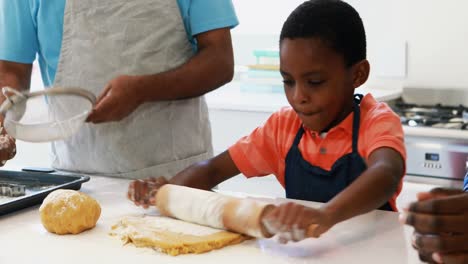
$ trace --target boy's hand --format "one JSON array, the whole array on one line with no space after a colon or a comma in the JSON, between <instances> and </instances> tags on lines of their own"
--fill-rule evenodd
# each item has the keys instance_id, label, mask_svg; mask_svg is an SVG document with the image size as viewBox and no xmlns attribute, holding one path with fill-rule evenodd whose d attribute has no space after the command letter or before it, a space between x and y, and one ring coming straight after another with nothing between
<instances>
[{"instance_id":1,"label":"boy's hand","mask_svg":"<svg viewBox=\"0 0 468 264\"><path fill-rule=\"evenodd\" d=\"M157 192L161 186L168 183L165 177L161 177L138 180L132 181L129 185L127 196L130 200L134 202L136 206L141 206L145 209L152 205L156 204L155 198Z\"/></svg>"},{"instance_id":2,"label":"boy's hand","mask_svg":"<svg viewBox=\"0 0 468 264\"><path fill-rule=\"evenodd\" d=\"M468 263L468 221L468 193L464 193L460 190L436 188L426 193L419 193L417 202L410 204L400 218L403 223L413 226L415 230L413 237L413 246L417 249L421 259L424 261L442 263Z\"/></svg>"},{"instance_id":3,"label":"boy's hand","mask_svg":"<svg viewBox=\"0 0 468 264\"><path fill-rule=\"evenodd\" d=\"M262 222L268 232L272 235L279 235L280 242L285 243L288 241L299 241L309 237L318 237L329 229L335 224L333 221L331 216L322 209L317 209L306 207L302 205L290 202L278 206L274 209L266 214L262 220Z\"/></svg>"}]
</instances>

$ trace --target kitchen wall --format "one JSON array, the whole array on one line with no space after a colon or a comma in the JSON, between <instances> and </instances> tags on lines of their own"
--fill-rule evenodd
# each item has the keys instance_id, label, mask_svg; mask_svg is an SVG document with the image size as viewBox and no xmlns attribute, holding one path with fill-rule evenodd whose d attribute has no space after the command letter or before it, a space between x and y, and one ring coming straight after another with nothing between
<instances>
[{"instance_id":1,"label":"kitchen wall","mask_svg":"<svg viewBox=\"0 0 468 264\"><path fill-rule=\"evenodd\" d=\"M363 19L366 28L368 41L368 55L373 67L369 85L387 88L407 86L418 87L455 88L468 88L468 82L468 48L468 20L465 15L468 5L468 0L395 0L391 1L383 0L348 0L358 11ZM233 0L241 24L233 32L237 64L246 64L253 63L254 59L251 53L252 49L259 48L277 47L277 36L285 19L289 14L302 0L273 1L269 0Z\"/></svg>"}]
</instances>

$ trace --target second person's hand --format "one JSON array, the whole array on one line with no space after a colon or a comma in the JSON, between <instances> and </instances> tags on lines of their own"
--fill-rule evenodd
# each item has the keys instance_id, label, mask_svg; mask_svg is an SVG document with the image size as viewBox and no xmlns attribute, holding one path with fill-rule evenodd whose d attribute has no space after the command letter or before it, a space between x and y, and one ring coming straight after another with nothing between
<instances>
[{"instance_id":1,"label":"second person's hand","mask_svg":"<svg viewBox=\"0 0 468 264\"><path fill-rule=\"evenodd\" d=\"M418 194L418 201L411 204L406 208L401 216L400 221L405 224L413 226L415 230L413 237L413 246L417 250L422 261L441 263L468 263L468 226L466 220L468 217L468 193L463 193L461 190L436 188L428 192Z\"/></svg>"}]
</instances>

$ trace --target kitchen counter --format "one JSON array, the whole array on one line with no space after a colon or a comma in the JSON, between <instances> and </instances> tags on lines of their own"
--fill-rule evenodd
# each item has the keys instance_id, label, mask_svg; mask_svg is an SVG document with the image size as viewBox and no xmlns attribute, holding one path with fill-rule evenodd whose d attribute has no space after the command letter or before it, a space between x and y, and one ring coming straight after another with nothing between
<instances>
[{"instance_id":1,"label":"kitchen counter","mask_svg":"<svg viewBox=\"0 0 468 264\"><path fill-rule=\"evenodd\" d=\"M398 221L398 213L376 211L352 219L337 225L319 239L308 239L298 243L280 245L271 240L253 240L237 245L199 255L183 255L175 257L164 255L150 249L136 248L131 245L123 246L119 240L108 235L111 226L123 216L130 215L139 215L154 212L135 207L125 196L129 180L99 177L92 177L90 182L83 184L82 191L96 198L101 204L102 214L97 226L93 229L77 235L60 236L48 233L41 225L38 206L0 217L0 263L117 263L214 263L218 264L237 263L362 263L419 263L417 254L410 245L411 228L401 226ZM305 202L311 206L318 206L317 203ZM278 198L273 202L283 202L286 200Z\"/></svg>"},{"instance_id":2,"label":"kitchen counter","mask_svg":"<svg viewBox=\"0 0 468 264\"><path fill-rule=\"evenodd\" d=\"M450 129L439 128L427 127L420 127L422 126L413 127L405 125L403 127L405 136L428 137L433 138L438 138L458 140L463 142L468 140L468 130Z\"/></svg>"},{"instance_id":3,"label":"kitchen counter","mask_svg":"<svg viewBox=\"0 0 468 264\"><path fill-rule=\"evenodd\" d=\"M234 81L205 95L209 109L232 110L251 111L272 113L289 104L284 93L248 92L241 90L239 81ZM402 89L370 89L365 87L361 87L356 89L356 93L366 94L370 93L379 101L387 101L399 98L401 95Z\"/></svg>"}]
</instances>

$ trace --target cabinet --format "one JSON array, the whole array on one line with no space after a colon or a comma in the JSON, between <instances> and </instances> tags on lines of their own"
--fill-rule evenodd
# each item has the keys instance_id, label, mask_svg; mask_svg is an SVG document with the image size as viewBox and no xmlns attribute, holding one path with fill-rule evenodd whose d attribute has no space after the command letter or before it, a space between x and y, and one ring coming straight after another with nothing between
<instances>
[{"instance_id":1,"label":"cabinet","mask_svg":"<svg viewBox=\"0 0 468 264\"><path fill-rule=\"evenodd\" d=\"M268 119L272 112L235 110L211 108L209 111L212 130L213 146L215 155L220 153L226 150L240 138L249 134L257 127L261 125ZM256 196L279 197L285 197L284 189L278 182L274 175L263 177L257 177L249 179L242 175L238 175L224 182L217 186L218 191L235 195L237 194L242 195L247 193Z\"/></svg>"},{"instance_id":2,"label":"cabinet","mask_svg":"<svg viewBox=\"0 0 468 264\"><path fill-rule=\"evenodd\" d=\"M264 112L260 112L236 110L210 109L209 113L210 117L212 131L213 145L215 154L221 153L229 148L233 144L242 137L248 135L257 127L263 124L269 117L272 113Z\"/></svg>"}]
</instances>

